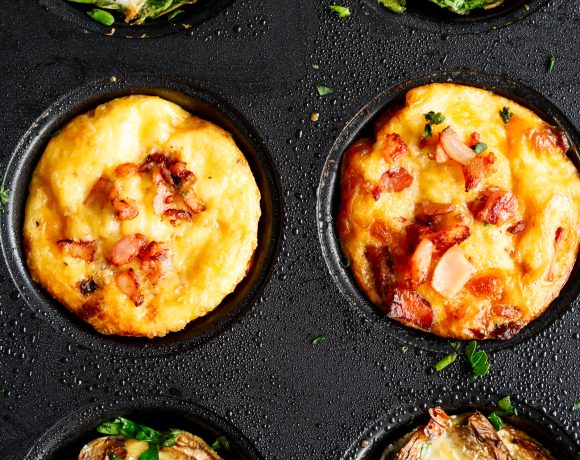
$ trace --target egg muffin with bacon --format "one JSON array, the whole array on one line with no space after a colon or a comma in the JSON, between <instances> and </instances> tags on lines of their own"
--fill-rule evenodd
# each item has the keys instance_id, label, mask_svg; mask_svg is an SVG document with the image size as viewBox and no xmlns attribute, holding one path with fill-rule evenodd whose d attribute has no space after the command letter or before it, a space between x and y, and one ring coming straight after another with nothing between
<instances>
[{"instance_id":1,"label":"egg muffin with bacon","mask_svg":"<svg viewBox=\"0 0 580 460\"><path fill-rule=\"evenodd\" d=\"M180 330L191 321L215 309L248 273L257 244L258 225L261 213L259 190L247 160L228 132L208 121L193 116L175 104L157 97L136 95L115 99L73 119L50 141L33 174L30 185L23 230L28 267L33 278L70 310L104 334L154 337Z\"/></svg>"},{"instance_id":2,"label":"egg muffin with bacon","mask_svg":"<svg viewBox=\"0 0 580 460\"><path fill-rule=\"evenodd\" d=\"M540 118L537 114L513 101L483 89L447 83L435 83L409 90L403 107L386 112L377 122L374 137L358 140L344 153L341 183L341 200L337 223L341 243L355 279L368 298L390 317L406 325L444 337L458 339L509 339L548 308L566 283L576 260L580 237L580 181L577 169L566 155L570 147L565 134Z\"/></svg>"}]
</instances>

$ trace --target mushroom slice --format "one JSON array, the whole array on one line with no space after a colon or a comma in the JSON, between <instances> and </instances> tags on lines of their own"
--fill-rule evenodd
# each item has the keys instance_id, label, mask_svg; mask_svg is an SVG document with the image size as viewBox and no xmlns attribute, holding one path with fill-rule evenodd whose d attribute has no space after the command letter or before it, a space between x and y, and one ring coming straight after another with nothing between
<instances>
[{"instance_id":1,"label":"mushroom slice","mask_svg":"<svg viewBox=\"0 0 580 460\"><path fill-rule=\"evenodd\" d=\"M169 455L170 460L222 460L221 458L203 439L188 432L183 431L177 435L174 446L162 448L160 452Z\"/></svg>"}]
</instances>

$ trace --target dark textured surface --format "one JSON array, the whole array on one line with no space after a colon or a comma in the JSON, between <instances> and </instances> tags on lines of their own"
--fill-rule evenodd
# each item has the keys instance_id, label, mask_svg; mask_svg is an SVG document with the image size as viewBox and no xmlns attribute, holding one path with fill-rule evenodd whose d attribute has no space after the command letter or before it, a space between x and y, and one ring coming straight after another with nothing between
<instances>
[{"instance_id":1,"label":"dark textured surface","mask_svg":"<svg viewBox=\"0 0 580 460\"><path fill-rule=\"evenodd\" d=\"M344 125L375 95L391 85L431 70L467 67L504 74L528 84L552 100L575 125L580 126L577 29L580 18L580 2L555 0L515 25L478 35L449 35L408 28L352 0L340 2L351 7L352 16L342 21L328 14L326 0L235 1L222 13L189 31L150 40L113 39L80 29L29 0L0 0L0 78L3 88L0 109L1 164L4 168L19 139L43 110L66 92L90 80L135 71L147 71L205 85L234 105L254 126L275 159L285 200L285 224L282 248L269 283L251 310L233 327L201 347L169 357L123 358L80 347L36 315L21 298L4 268L0 288L0 387L5 390L0 402L0 446L2 458L20 460L43 432L71 411L128 396L144 402L149 395L170 395L200 403L238 427L268 459L339 459L364 430L384 414L386 420L400 418L402 412L418 410L426 402L471 390L483 394L509 394L546 414L579 441L580 412L571 412L571 404L580 399L580 314L577 304L543 333L523 343L491 354L491 374L473 384L460 362L438 375L429 369L441 355L403 346L366 321L340 294L324 263L317 235L315 205L317 187L327 153ZM316 94L315 83L338 88L337 94L323 98ZM545 74L549 53L557 55L553 74ZM311 340L322 333L328 339L315 347ZM312 111L320 112L320 122L312 123L309 118Z\"/></svg>"}]
</instances>

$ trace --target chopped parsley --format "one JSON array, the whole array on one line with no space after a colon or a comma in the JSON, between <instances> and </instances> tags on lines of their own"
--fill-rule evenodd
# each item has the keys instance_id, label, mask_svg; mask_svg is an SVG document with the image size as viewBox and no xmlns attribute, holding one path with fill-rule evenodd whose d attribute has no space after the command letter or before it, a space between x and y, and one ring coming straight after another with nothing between
<instances>
[{"instance_id":1,"label":"chopped parsley","mask_svg":"<svg viewBox=\"0 0 580 460\"><path fill-rule=\"evenodd\" d=\"M432 125L437 125L442 123L445 121L445 117L441 112L436 113L431 111L424 115L427 122L424 129L423 136L426 137L432 137Z\"/></svg>"},{"instance_id":2,"label":"chopped parsley","mask_svg":"<svg viewBox=\"0 0 580 460\"><path fill-rule=\"evenodd\" d=\"M326 339L326 336L322 335L317 337L312 341L313 346L314 345L319 345L323 343Z\"/></svg>"},{"instance_id":3,"label":"chopped parsley","mask_svg":"<svg viewBox=\"0 0 580 460\"><path fill-rule=\"evenodd\" d=\"M406 11L406 0L377 0L379 4L383 5L385 7L389 10L395 13L402 13Z\"/></svg>"},{"instance_id":4,"label":"chopped parsley","mask_svg":"<svg viewBox=\"0 0 580 460\"><path fill-rule=\"evenodd\" d=\"M438 372L442 371L443 370L450 365L455 361L458 355L455 353L448 355L439 361L434 365L434 369Z\"/></svg>"},{"instance_id":5,"label":"chopped parsley","mask_svg":"<svg viewBox=\"0 0 580 460\"><path fill-rule=\"evenodd\" d=\"M10 189L6 188L3 184L0 184L0 212L4 213L5 205L9 204L10 198ZM0 178L1 180L2 176L0 173Z\"/></svg>"},{"instance_id":6,"label":"chopped parsley","mask_svg":"<svg viewBox=\"0 0 580 460\"><path fill-rule=\"evenodd\" d=\"M572 407L572 410L580 410L580 402L575 402Z\"/></svg>"},{"instance_id":7,"label":"chopped parsley","mask_svg":"<svg viewBox=\"0 0 580 460\"><path fill-rule=\"evenodd\" d=\"M505 413L509 415L513 415L517 416L518 414L517 408L512 404L510 396L505 396L505 397L499 400L498 403L498 407L505 412Z\"/></svg>"},{"instance_id":8,"label":"chopped parsley","mask_svg":"<svg viewBox=\"0 0 580 460\"><path fill-rule=\"evenodd\" d=\"M351 15L350 10L348 7L346 7L338 5L332 5L330 6L329 7L330 11L334 13L337 17L341 18L345 18Z\"/></svg>"},{"instance_id":9,"label":"chopped parsley","mask_svg":"<svg viewBox=\"0 0 580 460\"><path fill-rule=\"evenodd\" d=\"M160 432L122 417L118 417L112 421L104 423L97 427L96 431L102 434L111 435L120 435L128 438L148 442L149 448L146 452L151 451L154 447L156 453L158 447L175 446L176 438L182 431L173 429L164 432ZM145 460L149 459L153 459L157 457L144 457Z\"/></svg>"},{"instance_id":10,"label":"chopped parsley","mask_svg":"<svg viewBox=\"0 0 580 460\"><path fill-rule=\"evenodd\" d=\"M423 133L423 136L426 137L431 137L432 135L432 129L431 124L427 123L425 126Z\"/></svg>"},{"instance_id":11,"label":"chopped parsley","mask_svg":"<svg viewBox=\"0 0 580 460\"><path fill-rule=\"evenodd\" d=\"M505 424L502 418L507 415L513 415L517 416L518 414L517 408L512 404L510 396L506 396L498 401L498 406L500 410L494 411L488 415L488 419L497 431L501 430L505 425Z\"/></svg>"},{"instance_id":12,"label":"chopped parsley","mask_svg":"<svg viewBox=\"0 0 580 460\"><path fill-rule=\"evenodd\" d=\"M457 341L453 341L449 342L449 344L454 351L459 351L461 347L461 342Z\"/></svg>"},{"instance_id":13,"label":"chopped parsley","mask_svg":"<svg viewBox=\"0 0 580 460\"><path fill-rule=\"evenodd\" d=\"M551 54L548 61L547 72L548 74L552 72L555 66L556 60L555 56L552 54Z\"/></svg>"},{"instance_id":14,"label":"chopped parsley","mask_svg":"<svg viewBox=\"0 0 580 460\"><path fill-rule=\"evenodd\" d=\"M505 125L506 124L510 121L511 117L512 119L513 114L510 108L506 106L499 111L499 113L501 118Z\"/></svg>"},{"instance_id":15,"label":"chopped parsley","mask_svg":"<svg viewBox=\"0 0 580 460\"><path fill-rule=\"evenodd\" d=\"M486 150L487 150L488 147L487 144L486 144L482 142L478 142L473 148L476 154L480 154Z\"/></svg>"},{"instance_id":16,"label":"chopped parsley","mask_svg":"<svg viewBox=\"0 0 580 460\"><path fill-rule=\"evenodd\" d=\"M465 350L465 355L467 359L471 366L472 372L472 379L474 380L478 378L486 375L489 371L490 367L487 354L485 351L477 351L477 341L470 341Z\"/></svg>"},{"instance_id":17,"label":"chopped parsley","mask_svg":"<svg viewBox=\"0 0 580 460\"><path fill-rule=\"evenodd\" d=\"M319 96L324 96L332 94L336 92L336 91L334 88L328 87L321 85L316 85L317 93L318 91Z\"/></svg>"},{"instance_id":18,"label":"chopped parsley","mask_svg":"<svg viewBox=\"0 0 580 460\"><path fill-rule=\"evenodd\" d=\"M215 441L211 444L212 449L217 450L222 450L229 451L230 447L230 444L228 439L223 435L217 437Z\"/></svg>"}]
</instances>

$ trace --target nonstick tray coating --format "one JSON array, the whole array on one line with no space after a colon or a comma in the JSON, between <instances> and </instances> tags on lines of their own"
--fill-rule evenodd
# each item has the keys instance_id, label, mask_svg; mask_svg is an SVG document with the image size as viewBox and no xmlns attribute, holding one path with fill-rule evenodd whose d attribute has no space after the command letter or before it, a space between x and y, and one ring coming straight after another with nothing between
<instances>
[{"instance_id":1,"label":"nonstick tray coating","mask_svg":"<svg viewBox=\"0 0 580 460\"><path fill-rule=\"evenodd\" d=\"M327 0L234 0L214 16L186 30L148 39L112 38L65 19L44 6L46 0L3 1L0 16L0 74L4 96L0 100L0 166L4 172L20 139L42 113L67 93L99 78L121 77L136 72L164 76L214 92L246 120L274 160L283 199L283 233L280 251L268 281L247 312L212 339L169 355L134 356L86 345L57 330L22 298L5 265L0 277L0 389L0 448L4 459L22 460L39 437L69 414L104 404L110 406L132 399L140 407L151 407L155 398L169 397L208 409L237 429L267 459L297 460L340 459L379 419L391 424L411 417L439 399L470 403L472 394L487 398L508 394L547 417L544 429L556 423L579 448L580 411L571 411L572 404L580 399L580 315L577 298L552 324L534 336L491 353L491 374L473 383L460 361L438 375L431 367L444 354L409 345L377 328L343 296L328 271L318 238L316 198L323 167L339 134L359 110L392 86L438 70L461 69L481 70L522 82L550 100L575 127L580 127L578 64L580 3L567 0L538 1L521 20L496 30L478 23L468 30L415 17L408 19L390 16L369 7L369 0L337 0L352 9L351 17L341 20L329 14ZM336 94L321 98L317 94L315 84L337 88ZM553 73L546 72L549 55L557 57ZM312 346L313 338L326 335L324 343ZM318 122L309 121L312 111L321 114ZM6 214L0 217L1 225L7 225Z\"/></svg>"}]
</instances>

